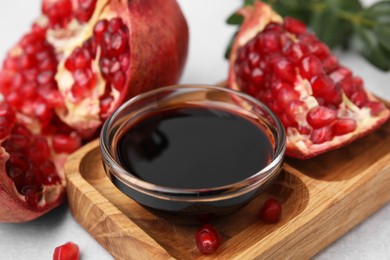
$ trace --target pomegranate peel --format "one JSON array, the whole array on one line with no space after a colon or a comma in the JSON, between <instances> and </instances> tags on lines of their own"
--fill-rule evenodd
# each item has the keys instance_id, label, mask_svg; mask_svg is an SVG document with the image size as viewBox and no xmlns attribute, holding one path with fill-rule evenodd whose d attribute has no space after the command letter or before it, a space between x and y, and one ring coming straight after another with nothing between
<instances>
[{"instance_id":1,"label":"pomegranate peel","mask_svg":"<svg viewBox=\"0 0 390 260\"><path fill-rule=\"evenodd\" d=\"M362 80L354 75L349 69L340 65L336 57L332 54L327 46L319 41L312 33L307 31L303 23L290 17L284 19L271 9L271 7L259 1L255 1L254 5L245 7L238 12L244 17L244 21L233 44L230 58L228 86L233 89L242 91L255 97L270 107L280 118L286 130L287 136L287 146L286 155L303 159L311 158L317 155L343 146L375 130L390 117L390 112L380 101L364 88ZM319 109L323 112L310 112Z\"/></svg>"}]
</instances>

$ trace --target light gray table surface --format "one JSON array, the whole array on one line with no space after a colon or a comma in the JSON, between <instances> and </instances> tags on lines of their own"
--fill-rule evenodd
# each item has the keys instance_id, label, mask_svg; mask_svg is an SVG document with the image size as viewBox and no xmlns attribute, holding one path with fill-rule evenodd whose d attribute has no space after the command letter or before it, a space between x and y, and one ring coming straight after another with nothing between
<instances>
[{"instance_id":1,"label":"light gray table surface","mask_svg":"<svg viewBox=\"0 0 390 260\"><path fill-rule=\"evenodd\" d=\"M240 6L242 0L178 0L187 18L191 32L190 49L185 70L180 83L200 83L213 84L226 78L228 65L223 56L227 43L234 30L233 28L225 24L225 20L231 12ZM112 258L73 218L65 204L37 220L28 223L18 224L0 223L0 259L51 259L54 248L59 245L68 241L73 241L80 246L83 260L111 259ZM313 258L318 260L335 259L363 259L390 260L390 204L388 204ZM30 26L32 20L38 15L40 7L40 0L17 0L7 1L3 0L0 9L0 58L3 59L7 50L13 45ZM366 83L367 88L383 98L390 100L390 73L382 73L366 63L362 58L355 54L337 53L343 64L351 67L355 73L363 77ZM369 3L374 1L364 1Z\"/></svg>"}]
</instances>

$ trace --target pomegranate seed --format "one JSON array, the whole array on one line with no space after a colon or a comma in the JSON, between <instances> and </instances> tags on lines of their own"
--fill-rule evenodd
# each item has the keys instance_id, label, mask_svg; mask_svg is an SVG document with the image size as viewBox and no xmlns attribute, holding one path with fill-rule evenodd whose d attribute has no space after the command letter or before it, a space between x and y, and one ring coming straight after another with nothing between
<instances>
[{"instance_id":1,"label":"pomegranate seed","mask_svg":"<svg viewBox=\"0 0 390 260\"><path fill-rule=\"evenodd\" d=\"M298 20L291 17L286 17L284 20L284 28L288 31L294 34L298 35L306 32L306 27L304 23Z\"/></svg>"},{"instance_id":2,"label":"pomegranate seed","mask_svg":"<svg viewBox=\"0 0 390 260\"><path fill-rule=\"evenodd\" d=\"M265 201L265 202L260 210L259 215L260 219L264 222L270 224L276 223L280 221L282 208L280 202L274 198L270 198Z\"/></svg>"},{"instance_id":3,"label":"pomegranate seed","mask_svg":"<svg viewBox=\"0 0 390 260\"><path fill-rule=\"evenodd\" d=\"M326 58L330 55L330 51L328 47L324 44L317 40L309 46L310 51L316 56L322 60Z\"/></svg>"},{"instance_id":4,"label":"pomegranate seed","mask_svg":"<svg viewBox=\"0 0 390 260\"><path fill-rule=\"evenodd\" d=\"M350 77L345 78L345 79L338 83L338 86L344 91L347 96L347 97L351 98L351 96L355 93L356 89L354 83L353 84L353 79Z\"/></svg>"},{"instance_id":5,"label":"pomegranate seed","mask_svg":"<svg viewBox=\"0 0 390 260\"><path fill-rule=\"evenodd\" d=\"M16 109L20 109L23 105L23 103L24 101L22 96L15 92L10 92L6 97L7 102L11 105Z\"/></svg>"},{"instance_id":6,"label":"pomegranate seed","mask_svg":"<svg viewBox=\"0 0 390 260\"><path fill-rule=\"evenodd\" d=\"M338 60L336 56L332 55L330 55L323 61L323 65L325 72L329 74L330 73L336 70L339 66Z\"/></svg>"},{"instance_id":7,"label":"pomegranate seed","mask_svg":"<svg viewBox=\"0 0 390 260\"><path fill-rule=\"evenodd\" d=\"M80 147L81 143L79 139L67 135L59 134L53 137L52 143L54 150L58 153L67 153L69 154L73 152Z\"/></svg>"},{"instance_id":8,"label":"pomegranate seed","mask_svg":"<svg viewBox=\"0 0 390 260\"><path fill-rule=\"evenodd\" d=\"M108 76L110 72L110 68L111 64L110 60L106 58L102 58L99 62L99 66L102 73L103 77L107 77Z\"/></svg>"},{"instance_id":9,"label":"pomegranate seed","mask_svg":"<svg viewBox=\"0 0 390 260\"><path fill-rule=\"evenodd\" d=\"M324 75L320 75L314 79L312 83L312 87L313 95L316 97L323 97L334 91L335 91L335 86L333 82L328 76Z\"/></svg>"},{"instance_id":10,"label":"pomegranate seed","mask_svg":"<svg viewBox=\"0 0 390 260\"><path fill-rule=\"evenodd\" d=\"M92 16L95 9L96 4L97 0L78 0L78 10L77 10L75 15L77 20L80 22L88 22Z\"/></svg>"},{"instance_id":11,"label":"pomegranate seed","mask_svg":"<svg viewBox=\"0 0 390 260\"><path fill-rule=\"evenodd\" d=\"M78 69L86 69L90 67L92 58L90 52L85 48L80 48L74 58L74 66Z\"/></svg>"},{"instance_id":12,"label":"pomegranate seed","mask_svg":"<svg viewBox=\"0 0 390 260\"><path fill-rule=\"evenodd\" d=\"M39 119L40 122L44 125L48 123L51 119L53 115L54 112L53 111L46 103L40 103L35 106L35 108L34 113L35 117Z\"/></svg>"},{"instance_id":13,"label":"pomegranate seed","mask_svg":"<svg viewBox=\"0 0 390 260\"><path fill-rule=\"evenodd\" d=\"M211 254L217 251L218 247L220 246L221 240L220 236L216 230L215 231L214 227L209 224L203 224L198 230L195 235L195 239L198 250L203 254Z\"/></svg>"},{"instance_id":14,"label":"pomegranate seed","mask_svg":"<svg viewBox=\"0 0 390 260\"><path fill-rule=\"evenodd\" d=\"M126 54L122 54L119 58L119 59L121 66L121 70L123 71L127 71L129 67L130 63L130 62L129 58L128 53Z\"/></svg>"},{"instance_id":15,"label":"pomegranate seed","mask_svg":"<svg viewBox=\"0 0 390 260\"><path fill-rule=\"evenodd\" d=\"M98 48L97 43L95 37L93 37L87 40L83 43L83 48L84 48L89 51L90 54L92 58L95 58L96 56L97 50L97 46Z\"/></svg>"},{"instance_id":16,"label":"pomegranate seed","mask_svg":"<svg viewBox=\"0 0 390 260\"><path fill-rule=\"evenodd\" d=\"M321 62L316 56L312 55L308 55L302 59L299 65L299 70L302 77L307 79L310 81L315 77L324 74L323 66L322 66Z\"/></svg>"},{"instance_id":17,"label":"pomegranate seed","mask_svg":"<svg viewBox=\"0 0 390 260\"><path fill-rule=\"evenodd\" d=\"M117 32L123 24L122 19L118 17L116 18L114 18L109 21L109 23L108 30L112 33Z\"/></svg>"},{"instance_id":18,"label":"pomegranate seed","mask_svg":"<svg viewBox=\"0 0 390 260\"><path fill-rule=\"evenodd\" d=\"M363 88L364 83L363 82L362 78L358 77L359 76L355 76L351 79L353 80L353 84L356 90L362 90Z\"/></svg>"},{"instance_id":19,"label":"pomegranate seed","mask_svg":"<svg viewBox=\"0 0 390 260\"><path fill-rule=\"evenodd\" d=\"M314 128L320 128L330 124L335 121L337 117L337 113L335 110L322 106L318 106L313 108L308 112L306 120Z\"/></svg>"},{"instance_id":20,"label":"pomegranate seed","mask_svg":"<svg viewBox=\"0 0 390 260\"><path fill-rule=\"evenodd\" d=\"M104 32L106 32L106 31L108 27L108 21L104 19L97 22L94 28L94 36L96 37L96 41L99 43L101 42Z\"/></svg>"},{"instance_id":21,"label":"pomegranate seed","mask_svg":"<svg viewBox=\"0 0 390 260\"><path fill-rule=\"evenodd\" d=\"M255 52L251 52L248 56L249 64L251 68L257 68L259 64L260 60L260 56L259 54Z\"/></svg>"},{"instance_id":22,"label":"pomegranate seed","mask_svg":"<svg viewBox=\"0 0 390 260\"><path fill-rule=\"evenodd\" d=\"M37 208L39 204L39 203L42 199L43 195L42 196L42 192L38 191L33 192L35 193L25 195L25 199L27 204L35 208Z\"/></svg>"},{"instance_id":23,"label":"pomegranate seed","mask_svg":"<svg viewBox=\"0 0 390 260\"><path fill-rule=\"evenodd\" d=\"M69 23L73 16L73 10L72 1L70 0L45 0L43 1L42 10L43 14L45 14L49 20L50 27L64 27Z\"/></svg>"},{"instance_id":24,"label":"pomegranate seed","mask_svg":"<svg viewBox=\"0 0 390 260\"><path fill-rule=\"evenodd\" d=\"M289 57L292 62L296 64L305 56L310 53L308 48L305 43L299 42L291 45L287 48L285 52L287 56L288 57Z\"/></svg>"},{"instance_id":25,"label":"pomegranate seed","mask_svg":"<svg viewBox=\"0 0 390 260\"><path fill-rule=\"evenodd\" d=\"M71 92L74 98L74 102L76 103L79 102L85 98L90 94L90 90L86 88L80 86L76 84L74 84L71 89Z\"/></svg>"},{"instance_id":26,"label":"pomegranate seed","mask_svg":"<svg viewBox=\"0 0 390 260\"><path fill-rule=\"evenodd\" d=\"M67 242L67 243L55 248L53 256L53 260L78 260L80 257L80 252L79 248L77 244L71 242Z\"/></svg>"},{"instance_id":27,"label":"pomegranate seed","mask_svg":"<svg viewBox=\"0 0 390 260\"><path fill-rule=\"evenodd\" d=\"M264 79L264 73L261 69L257 68L256 68L252 71L251 76L251 83L255 85L255 86L260 85L263 83Z\"/></svg>"},{"instance_id":28,"label":"pomegranate seed","mask_svg":"<svg viewBox=\"0 0 390 260\"><path fill-rule=\"evenodd\" d=\"M333 135L337 136L346 134L352 132L357 128L357 124L355 120L354 119L346 118L342 118L340 119L339 119L333 124L332 129Z\"/></svg>"},{"instance_id":29,"label":"pomegranate seed","mask_svg":"<svg viewBox=\"0 0 390 260\"><path fill-rule=\"evenodd\" d=\"M329 75L330 77L333 81L336 84L342 81L347 78L352 77L352 72L348 69L344 67L340 66L337 70L334 71Z\"/></svg>"},{"instance_id":30,"label":"pomegranate seed","mask_svg":"<svg viewBox=\"0 0 390 260\"><path fill-rule=\"evenodd\" d=\"M41 72L38 76L37 79L38 84L43 85L45 85L53 81L54 81L54 75L52 71L45 71Z\"/></svg>"},{"instance_id":31,"label":"pomegranate seed","mask_svg":"<svg viewBox=\"0 0 390 260\"><path fill-rule=\"evenodd\" d=\"M46 161L46 162L42 164L39 168L39 169L41 173L42 183L46 185L53 185L61 182L61 180L57 173L57 171L53 162L49 161Z\"/></svg>"},{"instance_id":32,"label":"pomegranate seed","mask_svg":"<svg viewBox=\"0 0 390 260\"><path fill-rule=\"evenodd\" d=\"M77 69L73 74L75 84L81 88L88 89L92 89L94 86L94 75L90 69L82 70Z\"/></svg>"},{"instance_id":33,"label":"pomegranate seed","mask_svg":"<svg viewBox=\"0 0 390 260\"><path fill-rule=\"evenodd\" d=\"M332 139L332 130L331 126L324 126L324 127L316 129L313 130L311 134L310 139L313 143L314 144L319 144L323 143Z\"/></svg>"},{"instance_id":34,"label":"pomegranate seed","mask_svg":"<svg viewBox=\"0 0 390 260\"><path fill-rule=\"evenodd\" d=\"M109 110L109 108L110 108L113 101L113 97L109 96L107 97L106 97L102 99L101 98L100 105L100 113L101 115L105 115Z\"/></svg>"},{"instance_id":35,"label":"pomegranate seed","mask_svg":"<svg viewBox=\"0 0 390 260\"><path fill-rule=\"evenodd\" d=\"M351 101L360 108L361 108L368 102L368 98L367 94L364 90L361 90L354 92L351 97Z\"/></svg>"},{"instance_id":36,"label":"pomegranate seed","mask_svg":"<svg viewBox=\"0 0 390 260\"><path fill-rule=\"evenodd\" d=\"M116 90L120 91L122 90L124 86L126 81L126 77L125 76L121 71L117 71L113 76L112 81L112 83L114 87Z\"/></svg>"},{"instance_id":37,"label":"pomegranate seed","mask_svg":"<svg viewBox=\"0 0 390 260\"><path fill-rule=\"evenodd\" d=\"M299 100L299 93L294 90L292 86L285 83L282 83L277 95L276 98L278 105L282 108L280 109L285 109L292 101L296 101Z\"/></svg>"},{"instance_id":38,"label":"pomegranate seed","mask_svg":"<svg viewBox=\"0 0 390 260\"><path fill-rule=\"evenodd\" d=\"M272 31L268 31L270 32L265 32L259 35L257 39L256 45L256 49L261 53L263 54L267 54L275 52L278 52L281 48L279 40L279 33Z\"/></svg>"},{"instance_id":39,"label":"pomegranate seed","mask_svg":"<svg viewBox=\"0 0 390 260\"><path fill-rule=\"evenodd\" d=\"M369 113L373 116L377 116L383 111L387 108L385 106L383 103L375 101L370 101L365 105L370 108L371 112Z\"/></svg>"},{"instance_id":40,"label":"pomegranate seed","mask_svg":"<svg viewBox=\"0 0 390 260\"><path fill-rule=\"evenodd\" d=\"M124 52L127 46L126 36L124 33L118 32L113 34L112 33L111 40L110 53L112 56L116 56Z\"/></svg>"},{"instance_id":41,"label":"pomegranate seed","mask_svg":"<svg viewBox=\"0 0 390 260\"><path fill-rule=\"evenodd\" d=\"M295 72L293 64L283 57L279 57L270 62L274 63L273 64L273 66L274 72L277 78L278 77L280 79L290 83L293 83L295 78Z\"/></svg>"}]
</instances>

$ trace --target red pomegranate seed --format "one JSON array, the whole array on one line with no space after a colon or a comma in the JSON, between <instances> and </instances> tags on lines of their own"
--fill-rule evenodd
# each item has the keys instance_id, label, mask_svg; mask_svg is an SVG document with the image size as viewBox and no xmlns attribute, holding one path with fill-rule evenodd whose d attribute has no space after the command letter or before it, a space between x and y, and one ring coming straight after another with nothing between
<instances>
[{"instance_id":1,"label":"red pomegranate seed","mask_svg":"<svg viewBox=\"0 0 390 260\"><path fill-rule=\"evenodd\" d=\"M264 73L260 68L256 68L252 71L251 76L251 83L255 85L255 86L260 85L264 82Z\"/></svg>"},{"instance_id":2,"label":"red pomegranate seed","mask_svg":"<svg viewBox=\"0 0 390 260\"><path fill-rule=\"evenodd\" d=\"M358 77L359 76L355 76L351 79L353 80L353 84L356 90L362 90L363 88L364 83L363 82L362 78Z\"/></svg>"},{"instance_id":3,"label":"red pomegranate seed","mask_svg":"<svg viewBox=\"0 0 390 260\"><path fill-rule=\"evenodd\" d=\"M307 117L307 122L314 128L320 128L329 125L335 121L337 117L337 113L335 110L322 106L318 106L313 108L308 112Z\"/></svg>"},{"instance_id":4,"label":"red pomegranate seed","mask_svg":"<svg viewBox=\"0 0 390 260\"><path fill-rule=\"evenodd\" d=\"M294 34L298 35L306 32L306 27L304 23L294 18L290 17L286 17L284 20L284 28L288 31Z\"/></svg>"},{"instance_id":5,"label":"red pomegranate seed","mask_svg":"<svg viewBox=\"0 0 390 260\"><path fill-rule=\"evenodd\" d=\"M281 205L279 201L273 198L268 198L265 202L261 208L259 214L260 219L264 222L269 224L273 224L279 222L281 218L281 213L282 209Z\"/></svg>"},{"instance_id":6,"label":"red pomegranate seed","mask_svg":"<svg viewBox=\"0 0 390 260\"><path fill-rule=\"evenodd\" d=\"M280 88L276 97L277 102L281 109L287 108L288 106L291 102L299 100L299 93L294 90L292 86L287 84L288 83L282 83Z\"/></svg>"},{"instance_id":7,"label":"red pomegranate seed","mask_svg":"<svg viewBox=\"0 0 390 260\"><path fill-rule=\"evenodd\" d=\"M334 81L333 82L336 84L342 81L347 78L352 77L352 72L347 68L340 66L337 70L333 71L330 75L329 73L330 78Z\"/></svg>"},{"instance_id":8,"label":"red pomegranate seed","mask_svg":"<svg viewBox=\"0 0 390 260\"><path fill-rule=\"evenodd\" d=\"M125 33L119 32L115 32L117 33L112 34L111 39L110 54L113 56L117 56L124 52L126 50L127 44L127 38Z\"/></svg>"},{"instance_id":9,"label":"red pomegranate seed","mask_svg":"<svg viewBox=\"0 0 390 260\"><path fill-rule=\"evenodd\" d=\"M317 41L313 42L315 43L310 44L309 48L312 53L316 56L322 60L326 58L330 55L330 51L328 47L324 44L317 40Z\"/></svg>"},{"instance_id":10,"label":"red pomegranate seed","mask_svg":"<svg viewBox=\"0 0 390 260\"><path fill-rule=\"evenodd\" d=\"M106 58L102 58L99 62L99 66L102 73L103 77L107 77L108 76L110 72L110 68L111 64L110 60Z\"/></svg>"},{"instance_id":11,"label":"red pomegranate seed","mask_svg":"<svg viewBox=\"0 0 390 260\"><path fill-rule=\"evenodd\" d=\"M305 56L310 53L309 50L309 49L304 43L300 42L290 45L285 52L286 54L290 59L293 63L298 64L301 59Z\"/></svg>"},{"instance_id":12,"label":"red pomegranate seed","mask_svg":"<svg viewBox=\"0 0 390 260\"><path fill-rule=\"evenodd\" d=\"M74 80L75 80L75 84L82 88L88 89L92 89L94 86L94 75L91 69L81 70L77 69L73 74Z\"/></svg>"},{"instance_id":13,"label":"red pomegranate seed","mask_svg":"<svg viewBox=\"0 0 390 260\"><path fill-rule=\"evenodd\" d=\"M88 22L93 14L93 12L94 12L97 0L78 0L78 10L77 10L75 15L77 20L81 22Z\"/></svg>"},{"instance_id":14,"label":"red pomegranate seed","mask_svg":"<svg viewBox=\"0 0 390 260\"><path fill-rule=\"evenodd\" d=\"M279 33L273 31L269 31L261 34L257 37L256 48L259 53L268 55L269 53L278 52L281 48L279 40Z\"/></svg>"},{"instance_id":15,"label":"red pomegranate seed","mask_svg":"<svg viewBox=\"0 0 390 260\"><path fill-rule=\"evenodd\" d=\"M331 126L325 126L325 127L314 129L311 134L310 139L314 144L319 144L323 143L332 139L332 130Z\"/></svg>"},{"instance_id":16,"label":"red pomegranate seed","mask_svg":"<svg viewBox=\"0 0 390 260\"><path fill-rule=\"evenodd\" d=\"M338 59L337 57L333 55L329 55L325 60L324 58L323 65L325 72L329 74L330 73L336 70L339 66Z\"/></svg>"},{"instance_id":17,"label":"red pomegranate seed","mask_svg":"<svg viewBox=\"0 0 390 260\"><path fill-rule=\"evenodd\" d=\"M80 147L80 140L76 138L70 136L68 135L58 134L53 137L52 143L54 150L58 153L62 153L64 152L69 154L73 152L79 147Z\"/></svg>"},{"instance_id":18,"label":"red pomegranate seed","mask_svg":"<svg viewBox=\"0 0 390 260\"><path fill-rule=\"evenodd\" d=\"M280 79L290 83L293 83L295 78L295 72L293 64L285 58L283 57L279 57L274 59L270 62L272 62L275 75Z\"/></svg>"},{"instance_id":19,"label":"red pomegranate seed","mask_svg":"<svg viewBox=\"0 0 390 260\"><path fill-rule=\"evenodd\" d=\"M203 224L198 230L195 235L195 239L198 250L203 254L211 254L217 251L218 247L220 246L221 240L220 236L216 230L215 231L214 227L209 224Z\"/></svg>"},{"instance_id":20,"label":"red pomegranate seed","mask_svg":"<svg viewBox=\"0 0 390 260\"><path fill-rule=\"evenodd\" d=\"M54 73L51 71L44 71L42 72L38 75L37 80L38 84L43 85L47 84L53 81L54 81Z\"/></svg>"},{"instance_id":21,"label":"red pomegranate seed","mask_svg":"<svg viewBox=\"0 0 390 260\"><path fill-rule=\"evenodd\" d=\"M125 75L120 71L116 71L114 75L113 74L112 83L115 89L119 91L121 91L125 85L126 79Z\"/></svg>"},{"instance_id":22,"label":"red pomegranate seed","mask_svg":"<svg viewBox=\"0 0 390 260\"><path fill-rule=\"evenodd\" d=\"M367 103L366 106L370 108L371 112L369 113L373 116L378 116L381 112L385 110L386 107L385 106L383 103L375 101L371 101Z\"/></svg>"},{"instance_id":23,"label":"red pomegranate seed","mask_svg":"<svg viewBox=\"0 0 390 260\"><path fill-rule=\"evenodd\" d=\"M346 118L340 118L333 124L332 129L333 135L337 136L346 134L352 132L357 128L357 124L355 120L354 119Z\"/></svg>"},{"instance_id":24,"label":"red pomegranate seed","mask_svg":"<svg viewBox=\"0 0 390 260\"><path fill-rule=\"evenodd\" d=\"M345 79L338 83L338 86L344 91L347 96L347 97L351 98L352 94L354 94L356 90L356 88L352 78L350 77L345 78Z\"/></svg>"},{"instance_id":25,"label":"red pomegranate seed","mask_svg":"<svg viewBox=\"0 0 390 260\"><path fill-rule=\"evenodd\" d=\"M361 108L368 102L368 98L367 93L363 90L359 90L355 92L354 92L351 97L351 101L357 106L360 108Z\"/></svg>"},{"instance_id":26,"label":"red pomegranate seed","mask_svg":"<svg viewBox=\"0 0 390 260\"><path fill-rule=\"evenodd\" d=\"M322 66L321 62L316 56L312 55L308 55L302 59L299 66L299 70L302 77L307 79L310 81L315 77L324 74L323 66Z\"/></svg>"},{"instance_id":27,"label":"red pomegranate seed","mask_svg":"<svg viewBox=\"0 0 390 260\"><path fill-rule=\"evenodd\" d=\"M42 183L46 185L51 185L55 184L60 183L61 180L60 177L59 177L56 169L54 163L50 161L45 161L39 168L41 175Z\"/></svg>"},{"instance_id":28,"label":"red pomegranate seed","mask_svg":"<svg viewBox=\"0 0 390 260\"><path fill-rule=\"evenodd\" d=\"M259 64L260 60L260 56L259 54L255 52L251 52L250 54L249 52L248 58L250 67L253 69L253 68L257 68Z\"/></svg>"},{"instance_id":29,"label":"red pomegranate seed","mask_svg":"<svg viewBox=\"0 0 390 260\"><path fill-rule=\"evenodd\" d=\"M312 87L313 95L316 97L323 97L334 91L335 91L335 86L333 82L328 76L324 75L320 75L314 79L312 83Z\"/></svg>"},{"instance_id":30,"label":"red pomegranate seed","mask_svg":"<svg viewBox=\"0 0 390 260\"><path fill-rule=\"evenodd\" d=\"M97 43L100 43L102 39L104 32L106 32L106 31L108 27L108 21L104 19L97 22L94 28L94 35L96 38Z\"/></svg>"},{"instance_id":31,"label":"red pomegranate seed","mask_svg":"<svg viewBox=\"0 0 390 260\"><path fill-rule=\"evenodd\" d=\"M123 24L122 19L118 17L111 19L109 22L108 30L112 33L117 32Z\"/></svg>"},{"instance_id":32,"label":"red pomegranate seed","mask_svg":"<svg viewBox=\"0 0 390 260\"><path fill-rule=\"evenodd\" d=\"M113 101L113 97L109 96L107 97L106 97L100 100L100 114L103 115L108 111L111 106L111 104Z\"/></svg>"},{"instance_id":33,"label":"red pomegranate seed","mask_svg":"<svg viewBox=\"0 0 390 260\"><path fill-rule=\"evenodd\" d=\"M78 260L80 257L80 252L79 248L77 244L71 242L67 242L67 243L55 248L53 256L53 260Z\"/></svg>"},{"instance_id":34,"label":"red pomegranate seed","mask_svg":"<svg viewBox=\"0 0 390 260\"><path fill-rule=\"evenodd\" d=\"M43 1L42 10L43 14L47 15L49 21L50 27L65 27L72 18L73 16L73 10L72 1L70 0L45 0Z\"/></svg>"}]
</instances>

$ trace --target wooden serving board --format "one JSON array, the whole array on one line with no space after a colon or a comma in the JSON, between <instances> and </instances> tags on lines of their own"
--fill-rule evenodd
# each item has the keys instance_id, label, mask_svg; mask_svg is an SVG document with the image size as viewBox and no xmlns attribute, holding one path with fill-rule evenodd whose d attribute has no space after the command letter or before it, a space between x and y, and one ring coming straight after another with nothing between
<instances>
[{"instance_id":1,"label":"wooden serving board","mask_svg":"<svg viewBox=\"0 0 390 260\"><path fill-rule=\"evenodd\" d=\"M197 226L188 226L176 225L153 215L116 189L106 177L101 161L101 156L97 141L91 142L69 157L65 167L69 202L72 213L76 220L103 246L117 259L191 259L195 258L230 259L308 259L380 208L390 200L390 121L377 131L341 149L304 161L287 159L282 173L267 194L263 194L237 212L217 219L213 224L222 236L223 243L216 253L210 256L202 256L195 247L194 236ZM270 196L276 197L282 204L282 217L280 223L269 225L262 223L258 218L258 211L263 201Z\"/></svg>"}]
</instances>

